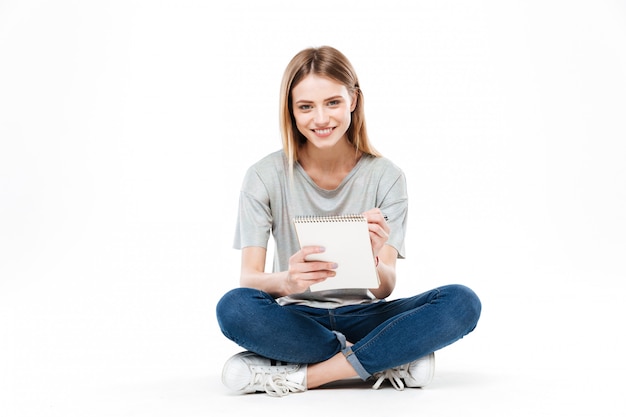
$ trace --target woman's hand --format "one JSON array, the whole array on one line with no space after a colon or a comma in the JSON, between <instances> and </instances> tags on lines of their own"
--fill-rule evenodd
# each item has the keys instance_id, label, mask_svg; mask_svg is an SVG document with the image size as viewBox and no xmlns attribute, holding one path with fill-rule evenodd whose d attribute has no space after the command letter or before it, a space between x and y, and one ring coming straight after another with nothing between
<instances>
[{"instance_id":1,"label":"woman's hand","mask_svg":"<svg viewBox=\"0 0 626 417\"><path fill-rule=\"evenodd\" d=\"M380 287L370 290L374 296L380 299L384 299L390 295L394 289L396 284L396 261L398 254L395 248L386 244L389 237L390 229L382 212L377 208L364 212L363 215L368 221L369 231L373 255L377 260L377 270L380 281Z\"/></svg>"},{"instance_id":2,"label":"woman's hand","mask_svg":"<svg viewBox=\"0 0 626 417\"><path fill-rule=\"evenodd\" d=\"M388 240L390 229L382 212L378 208L374 208L363 213L363 216L367 219L373 254L375 257L378 256L380 251Z\"/></svg>"},{"instance_id":3,"label":"woman's hand","mask_svg":"<svg viewBox=\"0 0 626 417\"><path fill-rule=\"evenodd\" d=\"M306 258L309 255L324 252L324 248L317 246L308 246L303 248L290 257L289 262L289 268L287 272L285 294L291 294L300 293L305 291L312 285L323 281L336 275L335 271L337 264L332 262L320 261L307 261Z\"/></svg>"}]
</instances>

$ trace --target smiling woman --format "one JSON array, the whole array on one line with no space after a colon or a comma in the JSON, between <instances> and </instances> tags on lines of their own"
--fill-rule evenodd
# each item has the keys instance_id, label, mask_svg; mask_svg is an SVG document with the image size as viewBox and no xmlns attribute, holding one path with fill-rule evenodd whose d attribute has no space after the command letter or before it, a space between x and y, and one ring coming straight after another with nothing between
<instances>
[{"instance_id":1,"label":"smiling woman","mask_svg":"<svg viewBox=\"0 0 626 417\"><path fill-rule=\"evenodd\" d=\"M396 259L404 257L407 210L406 180L403 171L374 150L366 133L362 94L355 71L345 56L332 47L304 49L291 60L284 74L281 95L281 121L284 150L272 153L249 168L241 190L235 246L242 250L240 285L223 296L217 306L217 318L223 334L247 350L233 356L224 366L222 380L227 387L239 393L262 391L279 396L314 388L331 382L358 376L364 380L376 378L375 389L387 378L397 388L426 386L433 378L435 351L456 341L473 330L480 316L481 302L473 291L462 285L446 285L412 297L386 301L396 287ZM300 216L327 216L361 213L367 221L372 255L380 283L377 288L340 289L313 291L311 285L335 278L337 263L331 261L307 260L308 256L326 250L318 245L300 247L292 220ZM271 233L275 243L273 271L265 272L267 245Z\"/></svg>"},{"instance_id":2,"label":"smiling woman","mask_svg":"<svg viewBox=\"0 0 626 417\"><path fill-rule=\"evenodd\" d=\"M313 180L320 187L326 189L335 189L352 169L359 156L359 152L355 153L354 148L347 138L346 134L351 124L351 115L357 103L357 92L349 93L345 86L331 79L312 74L307 76L293 88L292 94L293 100L293 113L297 130L306 140L301 146L298 161Z\"/></svg>"},{"instance_id":3,"label":"smiling woman","mask_svg":"<svg viewBox=\"0 0 626 417\"><path fill-rule=\"evenodd\" d=\"M327 138L333 133L334 139L332 143L323 145L327 147L335 145L339 140L343 139L350 125L352 112L357 102L356 93L349 93L345 86L328 78L311 74L306 77L292 90L293 104L293 112L298 131L309 140L314 140L318 137Z\"/></svg>"},{"instance_id":4,"label":"smiling woman","mask_svg":"<svg viewBox=\"0 0 626 417\"><path fill-rule=\"evenodd\" d=\"M306 49L295 55L286 68L281 86L280 123L284 149L291 170L295 161L299 161L300 153L308 138L304 132L308 132L311 128L321 130L335 128L326 117L330 119L332 109L350 110L340 118L337 112L332 112L332 116L339 119L333 122L347 121L347 128L339 136L345 135L345 139L358 151L375 156L381 156L370 143L365 122L364 99L356 72L347 57L335 48L322 47ZM301 117L307 110L311 110L314 126L306 125L311 121ZM319 132L322 136L329 132ZM324 107L329 111L323 112Z\"/></svg>"}]
</instances>

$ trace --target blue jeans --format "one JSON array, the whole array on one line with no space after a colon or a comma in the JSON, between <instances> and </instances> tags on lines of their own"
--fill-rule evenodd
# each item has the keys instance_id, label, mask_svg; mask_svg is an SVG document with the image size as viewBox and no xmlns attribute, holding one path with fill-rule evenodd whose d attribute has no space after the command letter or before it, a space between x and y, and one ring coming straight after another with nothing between
<instances>
[{"instance_id":1,"label":"blue jeans","mask_svg":"<svg viewBox=\"0 0 626 417\"><path fill-rule=\"evenodd\" d=\"M472 290L462 285L446 285L409 298L339 307L334 309L316 308L300 305L281 306L267 293L252 288L236 288L225 294L217 305L217 320L225 336L244 348L265 357L285 362L310 364L327 360L339 352L343 353L364 381L374 373L410 362L453 343L472 331L478 322L481 310L480 300ZM346 346L346 339L354 345Z\"/></svg>"}]
</instances>

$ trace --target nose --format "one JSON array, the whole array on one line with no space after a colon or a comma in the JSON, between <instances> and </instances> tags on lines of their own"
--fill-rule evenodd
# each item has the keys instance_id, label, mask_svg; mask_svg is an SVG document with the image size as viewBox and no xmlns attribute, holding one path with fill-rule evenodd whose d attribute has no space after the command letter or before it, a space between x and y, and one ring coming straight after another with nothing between
<instances>
[{"instance_id":1,"label":"nose","mask_svg":"<svg viewBox=\"0 0 626 417\"><path fill-rule=\"evenodd\" d=\"M316 108L316 109L314 117L314 123L319 126L324 126L328 124L329 122L329 117L326 111L323 107L324 106L320 106Z\"/></svg>"}]
</instances>

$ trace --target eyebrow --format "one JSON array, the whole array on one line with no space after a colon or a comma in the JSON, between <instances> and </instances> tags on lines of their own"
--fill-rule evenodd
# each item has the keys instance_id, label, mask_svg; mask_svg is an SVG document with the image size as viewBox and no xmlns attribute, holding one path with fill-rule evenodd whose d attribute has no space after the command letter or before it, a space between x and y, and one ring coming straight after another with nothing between
<instances>
[{"instance_id":1,"label":"eyebrow","mask_svg":"<svg viewBox=\"0 0 626 417\"><path fill-rule=\"evenodd\" d=\"M339 99L343 99L343 96L339 95L337 95L325 99L322 101L330 101ZM311 103L314 101L309 100L305 100L303 99L295 102L294 104L305 103Z\"/></svg>"}]
</instances>

